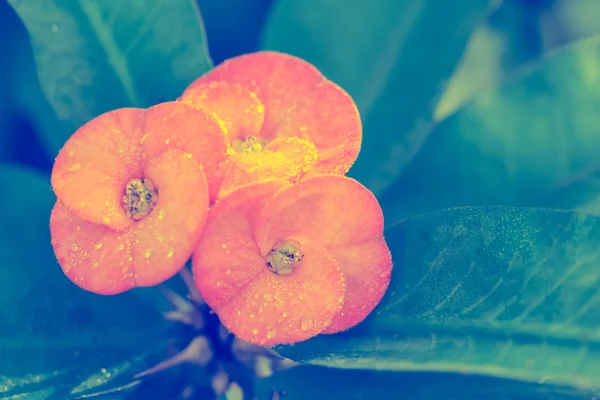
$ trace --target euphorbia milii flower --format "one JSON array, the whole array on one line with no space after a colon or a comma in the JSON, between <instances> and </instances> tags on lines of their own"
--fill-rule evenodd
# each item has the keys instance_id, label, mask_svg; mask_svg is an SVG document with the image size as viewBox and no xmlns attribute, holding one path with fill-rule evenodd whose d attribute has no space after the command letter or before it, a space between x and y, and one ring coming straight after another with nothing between
<instances>
[{"instance_id":1,"label":"euphorbia milii flower","mask_svg":"<svg viewBox=\"0 0 600 400\"><path fill-rule=\"evenodd\" d=\"M65 274L80 287L101 294L117 294L138 286L156 285L174 275L189 258L199 239L205 223L210 197L215 197L221 185L218 171L227 151L224 133L214 118L191 106L178 102L169 102L146 109L128 108L111 111L96 118L79 129L67 142L56 158L51 179L53 188L58 198L50 219L52 242L56 256Z\"/></svg>"},{"instance_id":2,"label":"euphorbia milii flower","mask_svg":"<svg viewBox=\"0 0 600 400\"><path fill-rule=\"evenodd\" d=\"M227 132L229 162L224 164L222 196L239 186L271 179L286 179L294 182L308 175L329 174L345 174L356 159L361 145L362 129L358 111L351 97L342 89L327 79L313 66L304 60L285 54L274 52L258 52L237 57L226 61L195 81L185 91L179 101L199 107L216 117Z\"/></svg>"},{"instance_id":3,"label":"euphorbia milii flower","mask_svg":"<svg viewBox=\"0 0 600 400\"><path fill-rule=\"evenodd\" d=\"M210 210L204 234L192 258L193 273L198 289L208 304L219 316L223 324L241 339L260 345L286 344L304 340L321 333L334 333L350 328L363 320L380 301L389 284L392 266L391 257L383 237L383 216L379 205L372 193L354 180L342 176L328 175L304 179L294 185L286 180L273 180L239 188L219 202Z\"/></svg>"}]
</instances>

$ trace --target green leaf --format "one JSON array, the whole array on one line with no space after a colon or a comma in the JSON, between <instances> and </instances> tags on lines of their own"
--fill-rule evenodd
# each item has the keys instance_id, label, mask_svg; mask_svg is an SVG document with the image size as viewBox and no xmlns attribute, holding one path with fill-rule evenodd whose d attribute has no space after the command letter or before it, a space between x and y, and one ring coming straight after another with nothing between
<instances>
[{"instance_id":1,"label":"green leaf","mask_svg":"<svg viewBox=\"0 0 600 400\"><path fill-rule=\"evenodd\" d=\"M50 243L49 218L55 199L48 178L29 171L9 166L0 166L0 264L0 397L4 398L27 393L28 398L57 398L62 399L97 388L130 382L134 374L157 362L162 357L170 335L169 326L160 313L137 293L148 295L155 292L153 288L137 290L118 296L99 296L80 289L65 276L57 263Z\"/></svg>"},{"instance_id":2,"label":"green leaf","mask_svg":"<svg viewBox=\"0 0 600 400\"><path fill-rule=\"evenodd\" d=\"M485 0L459 0L440 5L439 0L378 0L376 7L371 0L303 0L278 0L267 24L263 47L294 54L312 63L330 79L348 91L355 101L360 111L364 127L363 146L359 157L350 174L378 194L399 174L404 165L417 152L429 133L437 100L444 88L443 82L450 77L464 49L470 35L485 15L489 2Z\"/></svg>"},{"instance_id":3,"label":"green leaf","mask_svg":"<svg viewBox=\"0 0 600 400\"><path fill-rule=\"evenodd\" d=\"M42 89L60 120L68 122L65 129L46 139L54 155L73 131L91 119L107 111L123 107L147 107L161 102L175 100L189 83L211 68L202 22L195 4L192 0L157 0L149 2L142 0L63 1L53 0L8 0L22 19L30 35Z\"/></svg>"},{"instance_id":4,"label":"green leaf","mask_svg":"<svg viewBox=\"0 0 600 400\"><path fill-rule=\"evenodd\" d=\"M353 400L390 399L395 398L415 400L430 400L434 399L455 400L532 400L536 399L551 400L582 400L591 398L569 388L551 387L536 383L528 383L471 375L408 372L404 373L360 370L348 370L310 366L299 366L273 375L268 378L257 380L255 393L259 400L272 400L273 393L280 394L280 399L291 400Z\"/></svg>"},{"instance_id":5,"label":"green leaf","mask_svg":"<svg viewBox=\"0 0 600 400\"><path fill-rule=\"evenodd\" d=\"M427 371L481 374L493 377L567 386L600 394L600 256L600 217L540 209L523 209L504 207L466 207L420 216L392 226L386 231L386 240L392 252L394 267L390 287L377 309L361 324L345 333L331 336L323 335L308 341L277 349L282 355L297 361L342 368L408 371Z\"/></svg>"},{"instance_id":6,"label":"green leaf","mask_svg":"<svg viewBox=\"0 0 600 400\"><path fill-rule=\"evenodd\" d=\"M578 42L555 53L514 80L478 96L462 110L437 126L419 153L395 183L380 199L387 218L391 221L426 212L457 206L494 205L539 206L600 212L599 173L600 136L598 132L598 111L600 107L600 35Z\"/></svg>"},{"instance_id":7,"label":"green leaf","mask_svg":"<svg viewBox=\"0 0 600 400\"><path fill-rule=\"evenodd\" d=\"M549 54L580 39L600 34L600 26L594 16L600 12L600 3L595 0L582 0L575 2L567 0L556 0L549 4L530 2L504 2L490 13L487 23L473 34L463 56L444 93L437 105L435 116L436 121L442 120L455 112L475 96L483 91L489 90L504 80L510 80L513 75L518 74L524 68L531 69L534 64L544 60ZM550 17L553 23L547 22ZM526 35L528 40L522 40ZM557 30L562 34L556 35Z\"/></svg>"}]
</instances>

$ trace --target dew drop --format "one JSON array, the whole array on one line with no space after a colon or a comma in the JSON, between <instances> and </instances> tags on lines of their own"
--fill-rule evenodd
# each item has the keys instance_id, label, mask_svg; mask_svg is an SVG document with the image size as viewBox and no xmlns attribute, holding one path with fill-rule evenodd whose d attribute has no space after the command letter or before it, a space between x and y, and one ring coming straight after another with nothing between
<instances>
[{"instance_id":1,"label":"dew drop","mask_svg":"<svg viewBox=\"0 0 600 400\"><path fill-rule=\"evenodd\" d=\"M164 218L164 209L161 209L158 214L158 218L159 220L163 220Z\"/></svg>"},{"instance_id":2,"label":"dew drop","mask_svg":"<svg viewBox=\"0 0 600 400\"><path fill-rule=\"evenodd\" d=\"M85 208L86 206L86 202L84 201L80 201L79 206L81 208Z\"/></svg>"},{"instance_id":3,"label":"dew drop","mask_svg":"<svg viewBox=\"0 0 600 400\"><path fill-rule=\"evenodd\" d=\"M287 317L287 313L285 312L283 312L282 315L283 318L286 318Z\"/></svg>"},{"instance_id":4,"label":"dew drop","mask_svg":"<svg viewBox=\"0 0 600 400\"><path fill-rule=\"evenodd\" d=\"M80 225L76 225L76 227L75 227L78 232L81 228Z\"/></svg>"},{"instance_id":5,"label":"dew drop","mask_svg":"<svg viewBox=\"0 0 600 400\"><path fill-rule=\"evenodd\" d=\"M165 141L165 145L166 143L167 145L170 143L170 139L167 138Z\"/></svg>"},{"instance_id":6,"label":"dew drop","mask_svg":"<svg viewBox=\"0 0 600 400\"><path fill-rule=\"evenodd\" d=\"M110 205L109 201L106 201L105 204L105 206L110 206Z\"/></svg>"},{"instance_id":7,"label":"dew drop","mask_svg":"<svg viewBox=\"0 0 600 400\"><path fill-rule=\"evenodd\" d=\"M151 256L152 252L152 250L151 249L147 249L144 253L144 257L147 258L149 258Z\"/></svg>"},{"instance_id":8,"label":"dew drop","mask_svg":"<svg viewBox=\"0 0 600 400\"><path fill-rule=\"evenodd\" d=\"M256 335L260 332L256 329L253 329L252 331L254 335Z\"/></svg>"},{"instance_id":9,"label":"dew drop","mask_svg":"<svg viewBox=\"0 0 600 400\"><path fill-rule=\"evenodd\" d=\"M238 310L237 313L238 316L241 316L241 311Z\"/></svg>"},{"instance_id":10,"label":"dew drop","mask_svg":"<svg viewBox=\"0 0 600 400\"><path fill-rule=\"evenodd\" d=\"M224 284L220 281L216 281L218 282L216 283L218 287L222 287L223 285Z\"/></svg>"},{"instance_id":11,"label":"dew drop","mask_svg":"<svg viewBox=\"0 0 600 400\"><path fill-rule=\"evenodd\" d=\"M225 273L227 274L225 275L230 275L231 274L231 270L229 269L227 269Z\"/></svg>"},{"instance_id":12,"label":"dew drop","mask_svg":"<svg viewBox=\"0 0 600 400\"><path fill-rule=\"evenodd\" d=\"M118 250L123 250L124 248L124 244L121 244L118 246Z\"/></svg>"},{"instance_id":13,"label":"dew drop","mask_svg":"<svg viewBox=\"0 0 600 400\"><path fill-rule=\"evenodd\" d=\"M298 296L300 300L304 300L305 299L305 295L302 293L300 294L298 295L300 296Z\"/></svg>"},{"instance_id":14,"label":"dew drop","mask_svg":"<svg viewBox=\"0 0 600 400\"><path fill-rule=\"evenodd\" d=\"M73 163L68 170L71 172L73 172L77 171L81 168L81 164L79 163Z\"/></svg>"},{"instance_id":15,"label":"dew drop","mask_svg":"<svg viewBox=\"0 0 600 400\"><path fill-rule=\"evenodd\" d=\"M99 262L95 262L93 265L94 269L95 268L99 266Z\"/></svg>"},{"instance_id":16,"label":"dew drop","mask_svg":"<svg viewBox=\"0 0 600 400\"><path fill-rule=\"evenodd\" d=\"M272 301L273 299L272 295L267 293L265 293L264 296L263 296L266 301Z\"/></svg>"},{"instance_id":17,"label":"dew drop","mask_svg":"<svg viewBox=\"0 0 600 400\"><path fill-rule=\"evenodd\" d=\"M74 252L79 250L79 246L77 244L73 244L71 248L72 252L73 250Z\"/></svg>"},{"instance_id":18,"label":"dew drop","mask_svg":"<svg viewBox=\"0 0 600 400\"><path fill-rule=\"evenodd\" d=\"M174 252L171 248L167 254L168 259L169 258L173 257L174 253Z\"/></svg>"},{"instance_id":19,"label":"dew drop","mask_svg":"<svg viewBox=\"0 0 600 400\"><path fill-rule=\"evenodd\" d=\"M103 216L102 218L102 222L105 224L109 224L111 221L110 217L106 216Z\"/></svg>"},{"instance_id":20,"label":"dew drop","mask_svg":"<svg viewBox=\"0 0 600 400\"><path fill-rule=\"evenodd\" d=\"M267 338L270 339L274 337L276 333L274 330L267 330L266 335Z\"/></svg>"},{"instance_id":21,"label":"dew drop","mask_svg":"<svg viewBox=\"0 0 600 400\"><path fill-rule=\"evenodd\" d=\"M308 320L302 320L301 322L301 326L302 330L308 330L312 328L313 326L314 325L312 320L310 319L306 319Z\"/></svg>"},{"instance_id":22,"label":"dew drop","mask_svg":"<svg viewBox=\"0 0 600 400\"><path fill-rule=\"evenodd\" d=\"M103 245L103 243L97 243L95 246L96 249L100 249Z\"/></svg>"}]
</instances>

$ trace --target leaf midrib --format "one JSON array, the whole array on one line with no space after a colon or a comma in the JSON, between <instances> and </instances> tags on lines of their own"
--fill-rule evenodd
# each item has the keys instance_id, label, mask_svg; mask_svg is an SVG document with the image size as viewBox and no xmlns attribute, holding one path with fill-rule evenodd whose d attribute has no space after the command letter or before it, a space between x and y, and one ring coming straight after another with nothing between
<instances>
[{"instance_id":1,"label":"leaf midrib","mask_svg":"<svg viewBox=\"0 0 600 400\"><path fill-rule=\"evenodd\" d=\"M107 62L111 65L121 84L129 101L130 106L139 107L143 106L135 91L134 81L124 53L120 50L115 41L110 29L106 26L99 16L100 12L93 2L84 0L80 2L80 6L83 13L87 18L94 33L107 56Z\"/></svg>"}]
</instances>

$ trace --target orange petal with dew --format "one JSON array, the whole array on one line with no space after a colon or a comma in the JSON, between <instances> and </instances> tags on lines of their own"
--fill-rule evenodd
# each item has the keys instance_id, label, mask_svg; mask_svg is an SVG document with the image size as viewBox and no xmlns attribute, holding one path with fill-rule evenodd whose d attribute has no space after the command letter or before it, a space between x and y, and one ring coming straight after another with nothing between
<instances>
[{"instance_id":1,"label":"orange petal with dew","mask_svg":"<svg viewBox=\"0 0 600 400\"><path fill-rule=\"evenodd\" d=\"M162 282L176 274L191 256L196 247L204 229L209 205L209 193L206 176L202 168L190 154L172 149L166 151L148 164L144 176L152 181L158 190L158 204L151 213L137 224L137 239L132 249L133 257L133 266L137 286L152 286Z\"/></svg>"},{"instance_id":2,"label":"orange petal with dew","mask_svg":"<svg viewBox=\"0 0 600 400\"><path fill-rule=\"evenodd\" d=\"M202 168L190 157L176 150L171 150L164 153L157 159L150 162L146 170L146 177L153 181L158 190L159 203L149 216L138 222L133 222L125 231L118 231L84 220L73 213L59 200L53 210L50 221L52 242L56 256L65 274L76 284L86 290L100 294L117 294L139 286L150 286L158 284L172 276L184 265L195 247L202 231L208 206L208 189Z\"/></svg>"},{"instance_id":3,"label":"orange petal with dew","mask_svg":"<svg viewBox=\"0 0 600 400\"><path fill-rule=\"evenodd\" d=\"M291 181L298 181L318 160L318 152L315 146L308 140L297 138L277 138L266 145L262 152L247 152L239 153L233 149L228 150L230 155L228 168L224 174L224 178L219 197L222 198L232 191L242 186L254 183L258 183L276 179L285 179Z\"/></svg>"},{"instance_id":4,"label":"orange petal with dew","mask_svg":"<svg viewBox=\"0 0 600 400\"><path fill-rule=\"evenodd\" d=\"M152 107L147 110L144 128L140 141L144 147L145 154L147 159L155 158L168 149L175 149L191 154L196 161L203 166L212 200L216 199L222 180L221 165L226 160L227 146L225 134L215 118L202 111L182 102L167 102Z\"/></svg>"},{"instance_id":5,"label":"orange petal with dew","mask_svg":"<svg viewBox=\"0 0 600 400\"><path fill-rule=\"evenodd\" d=\"M264 256L260 254L254 239L254 232L261 207L278 192L290 184L285 181L273 181L266 183L248 186L235 191L220 201L209 211L208 220L201 240L192 258L193 271L196 284L205 301L217 312L235 296L239 291L267 268L265 263Z\"/></svg>"},{"instance_id":6,"label":"orange petal with dew","mask_svg":"<svg viewBox=\"0 0 600 400\"><path fill-rule=\"evenodd\" d=\"M186 91L191 90L198 85L214 81L225 81L245 87L256 94L265 106L265 122L263 128L263 133L273 132L276 127L293 108L297 106L299 99L311 92L316 85L325 79L323 75L311 64L297 57L282 53L267 51L262 51L244 55L227 60L191 84Z\"/></svg>"},{"instance_id":7,"label":"orange petal with dew","mask_svg":"<svg viewBox=\"0 0 600 400\"><path fill-rule=\"evenodd\" d=\"M86 221L69 210L59 199L53 209L50 220L50 225L53 248L58 261L67 277L80 287L93 293L108 295L121 293L136 287L132 263L131 245L135 240L135 232L128 231L122 232L117 232L105 226Z\"/></svg>"},{"instance_id":8,"label":"orange petal with dew","mask_svg":"<svg viewBox=\"0 0 600 400\"><path fill-rule=\"evenodd\" d=\"M381 209L373 194L353 179L341 176L322 176L304 180L278 194L263 209L261 223L257 228L257 238L260 248L264 251L280 240L293 237L301 243L311 243L326 248L330 255L336 259L347 281L346 295L342 309L326 332L334 332L346 329L363 320L374 307L378 304L389 284L392 265L390 255L383 239L383 217Z\"/></svg>"},{"instance_id":9,"label":"orange petal with dew","mask_svg":"<svg viewBox=\"0 0 600 400\"><path fill-rule=\"evenodd\" d=\"M382 237L383 229L383 215L377 199L371 192L355 180L344 176L328 175L303 180L276 196L264 207L260 225L257 231L257 240L262 251L266 251L274 243L285 238L299 235L320 246L329 248L360 243Z\"/></svg>"},{"instance_id":10,"label":"orange petal with dew","mask_svg":"<svg viewBox=\"0 0 600 400\"><path fill-rule=\"evenodd\" d=\"M311 169L310 174L345 174L357 158L360 150L362 138L362 127L359 112L352 98L340 87L329 81L323 81L312 90L297 100L298 106L283 119L277 128L276 135L280 137L298 137L312 141L318 149L319 155L318 163Z\"/></svg>"},{"instance_id":11,"label":"orange petal with dew","mask_svg":"<svg viewBox=\"0 0 600 400\"><path fill-rule=\"evenodd\" d=\"M249 136L259 136L264 120L264 106L255 93L237 84L216 81L208 83L195 85L184 92L180 100L185 103L201 109L214 117L225 127L229 144L236 140L245 140Z\"/></svg>"},{"instance_id":12,"label":"orange petal with dew","mask_svg":"<svg viewBox=\"0 0 600 400\"><path fill-rule=\"evenodd\" d=\"M322 333L336 333L351 328L365 319L382 299L390 283L392 264L391 255L383 238L352 245L333 248L328 250L338 262L343 270L346 281L347 291L342 308L329 325Z\"/></svg>"},{"instance_id":13,"label":"orange petal with dew","mask_svg":"<svg viewBox=\"0 0 600 400\"><path fill-rule=\"evenodd\" d=\"M77 215L91 222L105 225L113 229L122 230L128 227L132 222L122 209L121 202L125 186L129 180L140 177L143 170L142 147L139 142L142 135L141 129L144 119L144 109L125 108L106 113L92 120L76 131L63 147L56 158L51 177L52 186L59 200Z\"/></svg>"},{"instance_id":14,"label":"orange petal with dew","mask_svg":"<svg viewBox=\"0 0 600 400\"><path fill-rule=\"evenodd\" d=\"M323 331L330 323L340 308L344 297L345 285L343 276L335 259L329 256L326 250L317 246L303 245L304 258L289 276L279 276L271 272L265 267L259 275L239 291L237 295L218 311L222 323L233 333L241 339L258 345L269 346L280 344L289 344L309 339Z\"/></svg>"}]
</instances>

